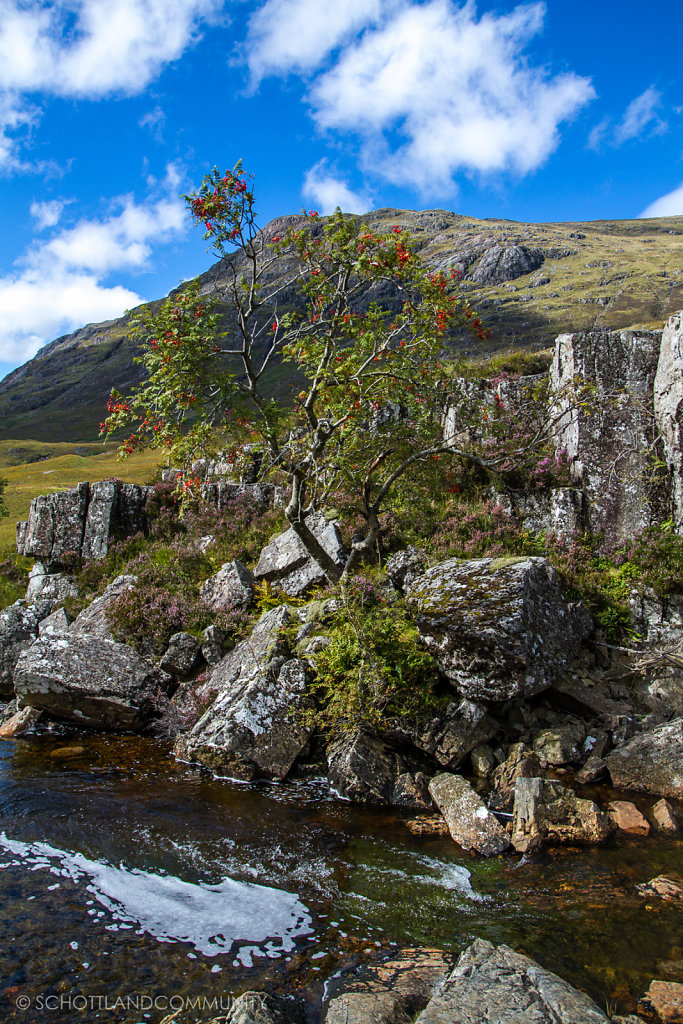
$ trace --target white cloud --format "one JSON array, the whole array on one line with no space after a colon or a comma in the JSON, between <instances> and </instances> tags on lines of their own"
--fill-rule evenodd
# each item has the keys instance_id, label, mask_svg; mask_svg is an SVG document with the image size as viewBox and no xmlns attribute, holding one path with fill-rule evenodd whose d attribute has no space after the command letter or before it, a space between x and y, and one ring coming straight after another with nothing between
<instances>
[{"instance_id":1,"label":"white cloud","mask_svg":"<svg viewBox=\"0 0 683 1024\"><path fill-rule=\"evenodd\" d=\"M16 130L35 120L35 111L27 111L19 98L24 93L96 98L113 93L134 93L140 91L170 62L178 58L195 39L200 21L211 16L222 6L223 0L56 0L46 3L41 0L0 0L0 168L7 170L26 169L17 156Z\"/></svg>"},{"instance_id":2,"label":"white cloud","mask_svg":"<svg viewBox=\"0 0 683 1024\"><path fill-rule=\"evenodd\" d=\"M615 144L620 145L629 140L640 136L649 125L654 121L653 129L655 133L666 130L666 124L657 117L656 111L660 104L661 94L651 86L632 101L627 108L621 122L617 126L614 133Z\"/></svg>"},{"instance_id":3,"label":"white cloud","mask_svg":"<svg viewBox=\"0 0 683 1024\"><path fill-rule=\"evenodd\" d=\"M432 0L426 4L405 6L377 30L368 30L358 42L346 49L335 66L319 78L310 93L315 117L320 128L361 133L366 164L390 180L441 193L453 192L452 175L459 170L485 172L512 170L524 174L537 168L559 144L559 125L595 96L590 80L568 73L551 78L544 69L533 69L523 57L523 47L542 27L545 9L540 2L518 7L504 16L484 15L478 20L473 2L459 8L448 0Z\"/></svg>"},{"instance_id":4,"label":"white cloud","mask_svg":"<svg viewBox=\"0 0 683 1024\"><path fill-rule=\"evenodd\" d=\"M14 95L3 95L0 91L0 171L19 170L23 165L19 157L19 141L16 133L28 131L36 122L38 113L35 109L24 104Z\"/></svg>"},{"instance_id":5,"label":"white cloud","mask_svg":"<svg viewBox=\"0 0 683 1024\"><path fill-rule=\"evenodd\" d=\"M179 57L193 39L199 20L217 9L220 0L54 0L49 5L39 1L0 0L0 87L11 90L41 90L68 96L100 96L115 91L133 92L141 89L169 62Z\"/></svg>"},{"instance_id":6,"label":"white cloud","mask_svg":"<svg viewBox=\"0 0 683 1024\"><path fill-rule=\"evenodd\" d=\"M371 198L366 194L354 192L329 167L326 159L322 159L306 172L302 193L307 202L313 204L320 213L327 214L332 213L339 206L343 212L352 213L362 213L372 209L373 203Z\"/></svg>"},{"instance_id":7,"label":"white cloud","mask_svg":"<svg viewBox=\"0 0 683 1024\"><path fill-rule=\"evenodd\" d=\"M54 227L59 221L65 205L68 202L64 200L53 200L41 202L34 201L30 207L30 214L36 221L36 226L38 230L43 230L47 228Z\"/></svg>"},{"instance_id":8,"label":"white cloud","mask_svg":"<svg viewBox=\"0 0 683 1024\"><path fill-rule=\"evenodd\" d=\"M678 188L652 202L639 216L645 218L675 216L683 216L683 182Z\"/></svg>"},{"instance_id":9,"label":"white cloud","mask_svg":"<svg viewBox=\"0 0 683 1024\"><path fill-rule=\"evenodd\" d=\"M323 3L318 0L269 0L251 17L247 42L247 58L253 80L257 81L266 74L310 70L318 66L328 54L353 33L376 21L388 0L337 0L331 3Z\"/></svg>"},{"instance_id":10,"label":"white cloud","mask_svg":"<svg viewBox=\"0 0 683 1024\"><path fill-rule=\"evenodd\" d=\"M173 196L178 182L177 168L170 166L164 183L156 183L152 198L138 204L129 195L115 201L120 211L102 220L85 220L30 247L24 255L17 270L0 278L0 307L3 311L0 327L0 362L15 363L27 360L47 341L84 324L118 316L144 300L137 293L120 285L108 285L107 276L116 270L143 270L155 245L177 236L186 229L187 222L183 203ZM39 219L62 213L48 209L52 204L33 204L32 212Z\"/></svg>"}]
</instances>

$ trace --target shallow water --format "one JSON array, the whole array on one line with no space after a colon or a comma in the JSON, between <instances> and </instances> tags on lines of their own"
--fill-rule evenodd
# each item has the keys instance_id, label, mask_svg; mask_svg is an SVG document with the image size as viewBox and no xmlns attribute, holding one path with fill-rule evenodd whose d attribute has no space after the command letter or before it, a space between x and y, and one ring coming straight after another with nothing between
<instances>
[{"instance_id":1,"label":"shallow water","mask_svg":"<svg viewBox=\"0 0 683 1024\"><path fill-rule=\"evenodd\" d=\"M635 884L681 866L682 842L676 839L621 840L601 849L561 851L526 864L514 856L482 862L462 853L450 839L412 836L402 815L355 807L331 797L324 779L246 785L218 779L168 758L163 746L149 739L75 735L45 736L0 745L0 1016L10 1022L101 1020L115 1022L157 1021L186 1002L180 1021L208 1018L227 1007L231 996L252 987L304 995L313 1022L326 978L341 968L403 945L429 945L458 951L476 936L510 943L588 992L602 1005L630 1011L653 977L663 976L659 965L683 959L681 916L676 907L637 896ZM84 751L65 758L58 752L77 743Z\"/></svg>"}]
</instances>

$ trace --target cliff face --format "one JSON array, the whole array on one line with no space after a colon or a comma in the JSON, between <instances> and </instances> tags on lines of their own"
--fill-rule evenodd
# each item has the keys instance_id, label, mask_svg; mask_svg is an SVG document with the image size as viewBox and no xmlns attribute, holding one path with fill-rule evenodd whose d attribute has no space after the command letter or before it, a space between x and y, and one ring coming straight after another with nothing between
<instances>
[{"instance_id":1,"label":"cliff face","mask_svg":"<svg viewBox=\"0 0 683 1024\"><path fill-rule=\"evenodd\" d=\"M469 218L441 210L419 212L382 209L363 218L374 230L387 230L397 223L413 232L428 267L458 269L462 274L462 285L492 331L490 350L517 348L547 349L561 332L637 325L660 327L664 319L683 306L683 218L539 225ZM44 347L34 358L0 381L0 438L84 441L95 437L112 384L124 391L139 379L139 370L133 363L134 347L128 337L129 315L119 319L85 327ZM204 291L224 295L228 281L228 267L220 262L199 278ZM285 283L292 266L279 265L272 270L271 283ZM291 372L275 366L271 386L276 393ZM280 232L293 218L279 218L266 227L266 233ZM283 302L295 302L295 287L283 291ZM454 346L463 343L472 351L472 338L452 339Z\"/></svg>"}]
</instances>

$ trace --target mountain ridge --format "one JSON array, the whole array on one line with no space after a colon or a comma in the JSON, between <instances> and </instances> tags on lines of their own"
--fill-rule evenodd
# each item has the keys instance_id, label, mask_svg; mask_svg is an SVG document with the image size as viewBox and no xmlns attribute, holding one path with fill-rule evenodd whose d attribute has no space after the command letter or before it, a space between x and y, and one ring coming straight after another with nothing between
<instances>
[{"instance_id":1,"label":"mountain ridge","mask_svg":"<svg viewBox=\"0 0 683 1024\"><path fill-rule=\"evenodd\" d=\"M660 327L668 315L683 307L683 216L640 220L545 223L535 224L492 218L480 219L439 209L416 211L382 208L357 218L374 230L386 231L396 224L411 231L428 269L457 269L462 273L461 288L493 333L489 344L477 350L485 354L513 348L542 349L550 346L558 334L597 328ZM119 318L85 326L47 343L33 358L0 380L0 439L21 439L87 441L96 437L112 385L125 392L140 379L140 370L133 362L134 344L128 336L131 310ZM219 261L198 277L202 290L223 296L227 284L226 261ZM263 230L267 238L299 218L288 214L271 221ZM291 375L291 369L278 367L271 386L276 394ZM285 282L291 266L286 260L272 272L271 281ZM474 355L471 339L453 338L452 343ZM143 304L155 308L163 299ZM295 302L293 290L284 301Z\"/></svg>"}]
</instances>

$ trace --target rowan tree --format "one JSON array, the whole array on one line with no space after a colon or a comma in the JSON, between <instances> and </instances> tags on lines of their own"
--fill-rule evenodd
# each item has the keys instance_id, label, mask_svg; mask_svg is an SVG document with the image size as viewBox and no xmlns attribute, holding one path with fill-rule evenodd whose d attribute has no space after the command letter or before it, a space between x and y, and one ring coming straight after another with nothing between
<instances>
[{"instance_id":1,"label":"rowan tree","mask_svg":"<svg viewBox=\"0 0 683 1024\"><path fill-rule=\"evenodd\" d=\"M374 232L356 218L337 213L323 219L314 211L293 219L280 235L258 230L252 181L239 164L230 172L211 171L196 192L185 197L192 218L203 226L212 251L222 262L225 292L204 296L196 281L162 304L156 312L143 312L133 320L147 377L127 398L113 390L107 418L101 426L103 434L134 425L121 450L126 455L142 445L166 448L173 465L183 465L185 488L194 486L188 470L193 458L222 450L237 468L247 452L260 454L260 477L278 474L288 485L287 520L331 582L343 573L308 527L309 515L328 506L339 491L353 497L365 524L362 536L356 534L343 574L348 576L361 558L375 547L380 531L380 517L398 481L429 460L457 456L494 471L514 458L509 445L444 443L441 422L447 384L439 357L452 329L466 327L479 339L487 336L481 321L458 291L458 274L425 270L410 235L398 226L386 233ZM278 364L292 367L292 378L304 382L284 403L267 398L268 374ZM219 332L218 298L231 306L234 326L228 333ZM292 284L302 298L298 308L291 307ZM272 274L276 263L286 269L280 276ZM527 442L517 441L518 455Z\"/></svg>"}]
</instances>

